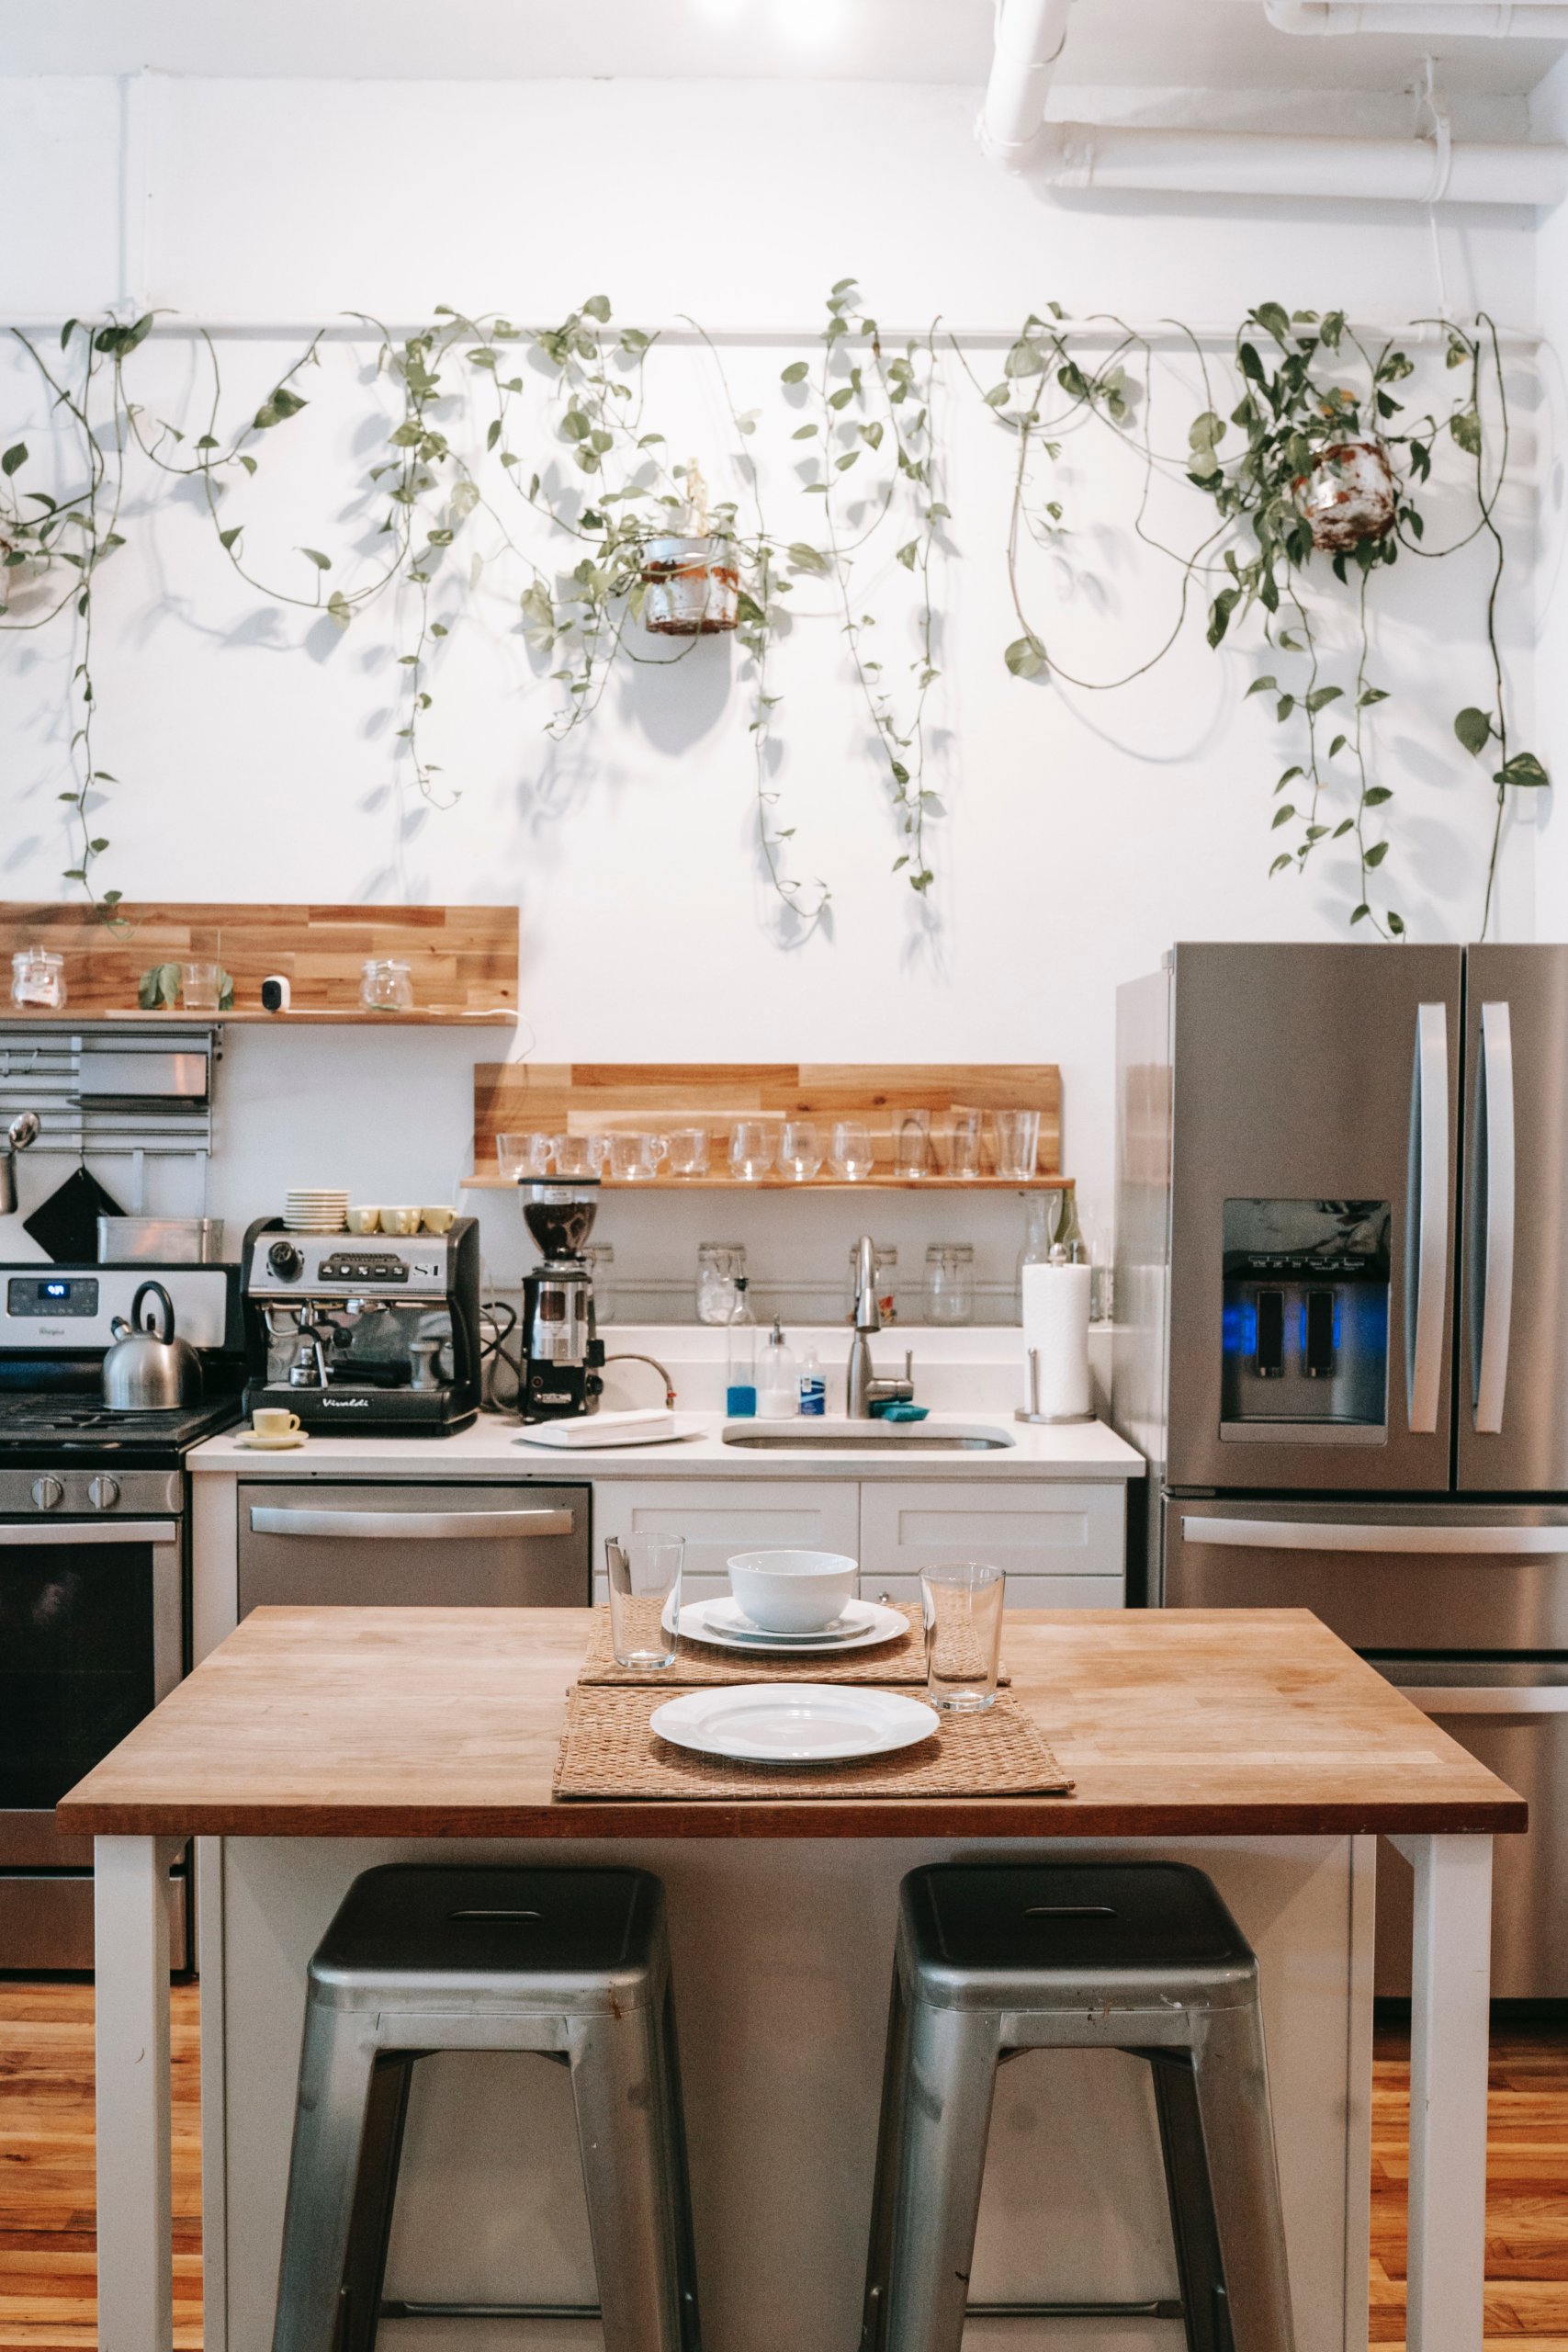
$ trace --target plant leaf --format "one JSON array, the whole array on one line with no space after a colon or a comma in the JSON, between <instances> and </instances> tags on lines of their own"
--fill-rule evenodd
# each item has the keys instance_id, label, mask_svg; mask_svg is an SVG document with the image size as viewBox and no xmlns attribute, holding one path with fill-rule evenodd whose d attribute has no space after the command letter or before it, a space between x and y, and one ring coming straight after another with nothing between
<instances>
[{"instance_id":1,"label":"plant leaf","mask_svg":"<svg viewBox=\"0 0 1568 2352\"><path fill-rule=\"evenodd\" d=\"M1031 632L1009 644L1005 650L1004 660L1009 672L1016 677L1029 679L1042 674L1047 667L1047 659L1043 644Z\"/></svg>"},{"instance_id":2,"label":"plant leaf","mask_svg":"<svg viewBox=\"0 0 1568 2352\"><path fill-rule=\"evenodd\" d=\"M1475 707L1468 707L1458 713L1454 720L1454 732L1463 747L1473 755L1478 756L1483 750L1493 732L1493 723L1490 715Z\"/></svg>"}]
</instances>

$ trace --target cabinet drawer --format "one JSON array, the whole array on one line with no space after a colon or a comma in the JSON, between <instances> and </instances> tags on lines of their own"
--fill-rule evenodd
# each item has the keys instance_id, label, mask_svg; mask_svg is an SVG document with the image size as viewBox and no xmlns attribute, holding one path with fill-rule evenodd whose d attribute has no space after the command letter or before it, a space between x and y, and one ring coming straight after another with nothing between
<instances>
[{"instance_id":1,"label":"cabinet drawer","mask_svg":"<svg viewBox=\"0 0 1568 2352\"><path fill-rule=\"evenodd\" d=\"M1120 1609L1124 1606L1124 1587L1121 1577L1054 1575L1048 1577L1015 1576L1010 1570L1004 1599L1004 1610ZM893 1574L882 1577L863 1575L858 1585L861 1599L893 1602L919 1602L922 1597L919 1575Z\"/></svg>"},{"instance_id":2,"label":"cabinet drawer","mask_svg":"<svg viewBox=\"0 0 1568 2352\"><path fill-rule=\"evenodd\" d=\"M744 1479L604 1481L594 1487L594 1525L601 1539L636 1532L671 1533L685 1537L683 1580L694 1580L689 1598L720 1597L728 1593L728 1561L734 1553L753 1549L806 1547L855 1556L860 1524L856 1484ZM603 1577L603 1542L595 1561L596 1587Z\"/></svg>"},{"instance_id":3,"label":"cabinet drawer","mask_svg":"<svg viewBox=\"0 0 1568 2352\"><path fill-rule=\"evenodd\" d=\"M987 1485L970 1481L867 1484L861 1490L860 1555L863 1577L910 1576L942 1560L979 1559L1006 1568L1010 1578L1122 1578L1124 1567L1125 1497L1122 1485L1051 1483Z\"/></svg>"}]
</instances>

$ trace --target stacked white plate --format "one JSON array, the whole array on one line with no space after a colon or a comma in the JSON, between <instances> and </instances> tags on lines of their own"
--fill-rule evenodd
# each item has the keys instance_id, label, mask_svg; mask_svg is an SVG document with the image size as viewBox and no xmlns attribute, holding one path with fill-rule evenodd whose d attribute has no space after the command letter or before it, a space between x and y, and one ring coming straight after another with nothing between
<instances>
[{"instance_id":1,"label":"stacked white plate","mask_svg":"<svg viewBox=\"0 0 1568 2352\"><path fill-rule=\"evenodd\" d=\"M677 1623L668 1604L662 1621L667 1631L677 1631L684 1638L727 1649L756 1655L823 1655L875 1646L903 1635L908 1629L908 1619L902 1611L882 1604L852 1600L837 1622L809 1634L778 1634L756 1626L731 1599L687 1603L680 1611Z\"/></svg>"},{"instance_id":2,"label":"stacked white plate","mask_svg":"<svg viewBox=\"0 0 1568 2352\"><path fill-rule=\"evenodd\" d=\"M284 1224L288 1230L302 1232L338 1232L344 1227L349 1199L348 1190L316 1188L291 1188L285 1193Z\"/></svg>"}]
</instances>

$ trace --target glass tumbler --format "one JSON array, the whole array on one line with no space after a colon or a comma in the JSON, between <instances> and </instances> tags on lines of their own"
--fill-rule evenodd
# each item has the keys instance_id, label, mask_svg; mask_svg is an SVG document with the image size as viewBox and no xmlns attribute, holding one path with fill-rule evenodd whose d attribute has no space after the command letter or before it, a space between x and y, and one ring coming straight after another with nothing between
<instances>
[{"instance_id":1,"label":"glass tumbler","mask_svg":"<svg viewBox=\"0 0 1568 2352\"><path fill-rule=\"evenodd\" d=\"M672 1130L668 1139L670 1172L676 1177L693 1179L706 1175L709 1164L709 1136L705 1128L682 1128Z\"/></svg>"},{"instance_id":2,"label":"glass tumbler","mask_svg":"<svg viewBox=\"0 0 1568 2352\"><path fill-rule=\"evenodd\" d=\"M550 1166L553 1138L544 1134L508 1135L500 1133L495 1139L499 1173L504 1178L539 1177L547 1173Z\"/></svg>"},{"instance_id":3,"label":"glass tumbler","mask_svg":"<svg viewBox=\"0 0 1568 2352\"><path fill-rule=\"evenodd\" d=\"M731 1132L729 1146L729 1167L731 1175L746 1182L760 1181L773 1166L775 1146L773 1133L765 1123L752 1121L737 1122Z\"/></svg>"},{"instance_id":4,"label":"glass tumbler","mask_svg":"<svg viewBox=\"0 0 1568 2352\"><path fill-rule=\"evenodd\" d=\"M997 1143L997 1173L1008 1179L1030 1179L1035 1174L1041 1114L1037 1110L995 1110L993 1116Z\"/></svg>"},{"instance_id":5,"label":"glass tumbler","mask_svg":"<svg viewBox=\"0 0 1568 2352\"><path fill-rule=\"evenodd\" d=\"M938 1709L952 1712L977 1712L992 1705L996 1694L1006 1571L993 1566L970 1561L934 1565L921 1575L926 1644L928 1699Z\"/></svg>"},{"instance_id":6,"label":"glass tumbler","mask_svg":"<svg viewBox=\"0 0 1568 2352\"><path fill-rule=\"evenodd\" d=\"M864 1124L858 1122L840 1122L833 1128L829 1159L834 1173L843 1181L853 1182L867 1180L874 1170L874 1153L869 1131Z\"/></svg>"},{"instance_id":7,"label":"glass tumbler","mask_svg":"<svg viewBox=\"0 0 1568 2352\"><path fill-rule=\"evenodd\" d=\"M194 1012L215 1012L219 1009L221 982L220 967L214 961L187 961L181 966L181 998L183 1009Z\"/></svg>"},{"instance_id":8,"label":"glass tumbler","mask_svg":"<svg viewBox=\"0 0 1568 2352\"><path fill-rule=\"evenodd\" d=\"M675 1665L684 1538L669 1534L638 1532L623 1539L605 1539L613 1649L617 1665L634 1668L665 1668Z\"/></svg>"},{"instance_id":9,"label":"glass tumbler","mask_svg":"<svg viewBox=\"0 0 1568 2352\"><path fill-rule=\"evenodd\" d=\"M807 1182L816 1176L822 1163L821 1141L816 1125L807 1121L789 1121L784 1124L782 1134L779 1159L781 1170L797 1182Z\"/></svg>"},{"instance_id":10,"label":"glass tumbler","mask_svg":"<svg viewBox=\"0 0 1568 2352\"><path fill-rule=\"evenodd\" d=\"M928 1109L911 1109L899 1114L897 1138L897 1165L898 1177L905 1180L924 1178L934 1171L936 1165L931 1132L931 1114Z\"/></svg>"},{"instance_id":11,"label":"glass tumbler","mask_svg":"<svg viewBox=\"0 0 1568 2352\"><path fill-rule=\"evenodd\" d=\"M949 1173L953 1178L974 1179L981 1173L981 1147L983 1114L979 1109L954 1109L949 1116Z\"/></svg>"}]
</instances>

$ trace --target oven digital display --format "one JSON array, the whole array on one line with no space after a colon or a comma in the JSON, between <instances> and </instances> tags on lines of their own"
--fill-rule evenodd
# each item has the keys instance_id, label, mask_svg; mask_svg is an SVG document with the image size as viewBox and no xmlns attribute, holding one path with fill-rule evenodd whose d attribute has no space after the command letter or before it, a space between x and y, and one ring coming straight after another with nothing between
<instances>
[{"instance_id":1,"label":"oven digital display","mask_svg":"<svg viewBox=\"0 0 1568 2352\"><path fill-rule=\"evenodd\" d=\"M7 1282L6 1312L12 1317L47 1317L68 1316L91 1318L98 1314L99 1284L96 1278L51 1276L12 1277Z\"/></svg>"}]
</instances>

